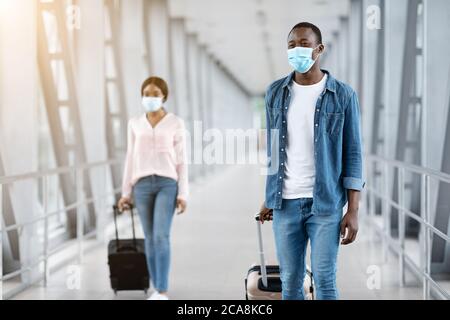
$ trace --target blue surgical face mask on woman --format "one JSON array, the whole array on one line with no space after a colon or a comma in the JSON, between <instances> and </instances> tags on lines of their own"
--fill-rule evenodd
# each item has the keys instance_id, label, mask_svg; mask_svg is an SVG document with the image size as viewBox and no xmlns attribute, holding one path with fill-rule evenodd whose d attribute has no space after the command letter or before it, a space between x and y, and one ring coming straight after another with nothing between
<instances>
[{"instance_id":1,"label":"blue surgical face mask on woman","mask_svg":"<svg viewBox=\"0 0 450 320\"><path fill-rule=\"evenodd\" d=\"M317 60L318 59L314 60L312 56L314 50L316 50L319 46L315 48L303 47L297 47L287 50L288 55L289 63L297 72L301 73L305 73L309 71Z\"/></svg>"},{"instance_id":2,"label":"blue surgical face mask on woman","mask_svg":"<svg viewBox=\"0 0 450 320\"><path fill-rule=\"evenodd\" d=\"M159 97L148 97L144 96L143 98L142 96L142 105L145 111L148 112L154 112L161 108L163 104L163 98Z\"/></svg>"}]
</instances>

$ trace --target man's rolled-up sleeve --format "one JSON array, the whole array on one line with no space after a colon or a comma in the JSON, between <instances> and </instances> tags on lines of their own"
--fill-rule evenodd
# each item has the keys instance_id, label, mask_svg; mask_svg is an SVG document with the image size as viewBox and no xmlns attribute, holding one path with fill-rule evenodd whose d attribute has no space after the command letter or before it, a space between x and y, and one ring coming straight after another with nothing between
<instances>
[{"instance_id":1,"label":"man's rolled-up sleeve","mask_svg":"<svg viewBox=\"0 0 450 320\"><path fill-rule=\"evenodd\" d=\"M360 191L364 188L365 184L363 179L362 156L362 144L360 120L360 108L358 98L355 92L352 92L349 99L345 112L343 139L343 185L345 189Z\"/></svg>"}]
</instances>

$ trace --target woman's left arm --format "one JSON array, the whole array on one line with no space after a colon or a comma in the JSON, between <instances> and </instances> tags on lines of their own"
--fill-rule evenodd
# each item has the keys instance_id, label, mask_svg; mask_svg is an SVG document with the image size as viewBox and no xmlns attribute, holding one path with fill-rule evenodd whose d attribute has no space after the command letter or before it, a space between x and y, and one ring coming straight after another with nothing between
<instances>
[{"instance_id":1,"label":"woman's left arm","mask_svg":"<svg viewBox=\"0 0 450 320\"><path fill-rule=\"evenodd\" d=\"M186 202L189 194L188 177L188 166L186 144L186 132L185 125L183 120L181 120L176 132L174 140L174 145L176 157L176 168L178 176L178 185L177 206L182 214L186 207Z\"/></svg>"}]
</instances>

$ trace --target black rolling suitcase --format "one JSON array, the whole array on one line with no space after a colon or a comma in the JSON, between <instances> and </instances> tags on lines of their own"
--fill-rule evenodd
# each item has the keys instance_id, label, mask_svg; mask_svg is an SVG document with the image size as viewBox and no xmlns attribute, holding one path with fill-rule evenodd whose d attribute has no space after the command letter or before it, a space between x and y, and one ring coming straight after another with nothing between
<instances>
[{"instance_id":1,"label":"black rolling suitcase","mask_svg":"<svg viewBox=\"0 0 450 320\"><path fill-rule=\"evenodd\" d=\"M110 276L111 286L115 293L120 290L143 290L147 293L150 278L147 267L144 244L144 239L136 239L135 234L134 217L132 208L129 209L132 218L133 238L131 239L119 239L117 224L118 207L113 205L116 240L111 240L108 245L108 262L110 270Z\"/></svg>"}]
</instances>

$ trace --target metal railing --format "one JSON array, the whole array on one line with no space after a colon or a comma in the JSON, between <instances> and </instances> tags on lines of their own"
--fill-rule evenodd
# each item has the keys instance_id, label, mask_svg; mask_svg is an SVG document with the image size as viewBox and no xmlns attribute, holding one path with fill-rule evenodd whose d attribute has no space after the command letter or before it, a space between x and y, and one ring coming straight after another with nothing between
<instances>
[{"instance_id":1,"label":"metal railing","mask_svg":"<svg viewBox=\"0 0 450 320\"><path fill-rule=\"evenodd\" d=\"M450 175L439 171L410 164L374 155L365 155L366 167L368 173L366 190L369 198L367 210L369 219L375 218L376 198L382 201L383 206L381 211L382 227L378 227L376 223L372 223L383 240L383 250L386 256L389 248L398 255L400 285L405 286L405 267L409 268L415 276L422 280L423 294L423 299L430 299L432 288L434 294L443 299L450 299L450 293L436 282L431 275L431 257L432 235L437 236L443 239L446 243L450 245L450 237L435 227L431 219L430 180L434 179L437 181L450 184ZM421 213L417 214L408 209L405 199L405 177L406 173L420 175L421 179ZM419 241L421 248L419 266L405 250L405 223L406 217L415 220L420 226L420 233ZM398 209L398 238L391 237L390 208ZM389 169L396 170L398 201L393 201L389 181ZM383 191L377 190L374 182L375 178L373 174L378 163L383 169Z\"/></svg>"},{"instance_id":2,"label":"metal railing","mask_svg":"<svg viewBox=\"0 0 450 320\"><path fill-rule=\"evenodd\" d=\"M440 182L450 183L450 175L442 172L373 155L365 155L367 171L372 173L375 165L382 165L385 179L382 191L377 190L373 182L374 177L368 174L366 191L370 199L367 210L369 219L375 217L375 198L382 200L384 205L381 216L383 221L383 227L375 229L383 239L384 253L390 248L398 255L400 284L405 285L405 268L407 267L418 277L422 280L423 290L423 298L428 300L431 296L431 291L442 298L450 300L450 293L439 285L431 276L431 253L432 235L438 236L450 244L450 237L433 226L431 219L430 192L430 180L434 179ZM83 206L115 195L120 190L116 190L90 198L84 198L82 189L84 171L100 167L106 167L120 164L120 160L110 160L71 167L64 167L32 173L4 177L0 177L0 208L2 208L3 186L20 181L42 179L43 201L43 215L30 220L5 227L0 229L0 257L2 257L3 237L8 231L17 230L44 221L44 231L43 254L34 261L13 272L0 276L0 291L3 295L3 282L33 270L37 266L44 263L42 275L37 281L43 280L45 287L49 276L49 258L59 251L76 242L78 247L78 260L82 262L83 250L83 241L95 235L96 229L84 235L83 228ZM47 192L48 194L48 178L57 175L75 173L75 183L77 195L77 201L62 208L48 213ZM49 251L49 234L48 221L50 217L72 209L76 209L77 231L77 237L63 243L53 250ZM417 174L421 176L421 192L422 200L421 212L419 216L407 208L405 201L405 173ZM422 233L420 242L421 246L420 265L415 262L413 258L408 255L405 249L405 222L407 216L420 224ZM398 202L394 201L391 196L388 177L389 169L396 169L397 173ZM396 208L398 212L399 230L398 238L392 237L390 230L390 212L389 207ZM33 283L27 283L26 288Z\"/></svg>"},{"instance_id":3,"label":"metal railing","mask_svg":"<svg viewBox=\"0 0 450 320\"><path fill-rule=\"evenodd\" d=\"M3 226L3 221L0 230L0 258L3 262L3 238L7 232L15 230L20 231L26 227L35 225L44 222L43 239L43 246L42 253L33 261L28 262L24 265L21 261L21 268L7 274L3 274L3 266L0 264L0 299L11 297L35 283L42 280L45 287L49 277L49 259L54 255L70 245L76 244L78 248L76 257L81 264L83 256L83 241L93 237L97 233L97 228L85 234L83 226L84 222L84 207L89 204L115 196L120 190L120 188L115 189L97 196L86 198L83 192L83 183L84 171L103 167L107 168L122 164L120 160L113 159L113 160L102 161L84 164L76 166L69 166L23 174L0 177L0 210L3 210L3 189L5 185L9 185L14 183L32 180L42 183L42 210L43 214L38 217L22 222L7 226ZM67 205L51 212L48 212L48 178L61 175L62 174L73 174L75 178L75 182L76 202ZM76 237L66 241L58 245L52 250L50 250L49 243L49 219L54 216L69 210L76 210ZM43 270L41 275L32 279L27 283L23 283L5 293L3 287L4 282L34 270L43 263Z\"/></svg>"}]
</instances>

